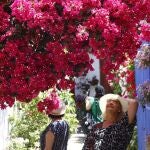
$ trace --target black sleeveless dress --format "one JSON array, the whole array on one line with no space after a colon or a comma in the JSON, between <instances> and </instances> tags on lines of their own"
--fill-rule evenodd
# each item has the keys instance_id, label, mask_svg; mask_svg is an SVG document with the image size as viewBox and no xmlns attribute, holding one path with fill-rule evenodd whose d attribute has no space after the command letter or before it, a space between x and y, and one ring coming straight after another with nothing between
<instances>
[{"instance_id":1,"label":"black sleeveless dress","mask_svg":"<svg viewBox=\"0 0 150 150\"><path fill-rule=\"evenodd\" d=\"M45 146L45 136L48 131L51 131L55 136L54 142L52 150L67 150L67 146L69 134L69 127L67 122L63 120L58 120L56 121L55 121L49 124L41 134L40 137L40 144L41 150L44 150Z\"/></svg>"}]
</instances>

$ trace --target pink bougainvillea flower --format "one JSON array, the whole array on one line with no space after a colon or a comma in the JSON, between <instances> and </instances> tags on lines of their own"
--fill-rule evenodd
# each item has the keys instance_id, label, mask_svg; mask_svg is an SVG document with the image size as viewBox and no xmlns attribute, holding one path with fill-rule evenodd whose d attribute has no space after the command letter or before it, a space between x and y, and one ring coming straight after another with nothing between
<instances>
[{"instance_id":1,"label":"pink bougainvillea flower","mask_svg":"<svg viewBox=\"0 0 150 150\"><path fill-rule=\"evenodd\" d=\"M48 114L55 109L59 108L59 105L61 100L56 91L54 89L52 92L48 93L47 97L41 101L37 104L38 109L40 112L44 112L44 113Z\"/></svg>"},{"instance_id":2,"label":"pink bougainvillea flower","mask_svg":"<svg viewBox=\"0 0 150 150\"><path fill-rule=\"evenodd\" d=\"M5 2L0 3L0 67L0 108L5 108L13 105L15 99L22 102L28 102L37 96L40 91L44 91L55 86L63 89L66 88L72 88L74 85L74 78L86 73L90 70L92 70L92 61L89 56L90 52L99 59L104 60L103 66L101 66L101 71L108 75L108 80L116 77L111 74L117 71L122 63L127 60L127 56L133 60L137 54L137 50L140 46L142 40L150 41L149 33L150 13L149 4L150 6L150 0L107 0L103 1L97 0L30 0L14 0L9 3ZM40 110L46 109L45 104L41 103L39 105Z\"/></svg>"}]
</instances>

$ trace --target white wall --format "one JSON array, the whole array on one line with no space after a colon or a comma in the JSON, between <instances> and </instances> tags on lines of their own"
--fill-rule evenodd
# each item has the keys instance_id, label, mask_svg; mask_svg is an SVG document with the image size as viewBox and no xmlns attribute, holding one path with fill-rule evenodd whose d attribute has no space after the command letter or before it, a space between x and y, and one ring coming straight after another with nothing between
<instances>
[{"instance_id":1,"label":"white wall","mask_svg":"<svg viewBox=\"0 0 150 150\"><path fill-rule=\"evenodd\" d=\"M87 78L92 79L93 75L94 77L95 75L100 82L100 66L99 59L97 59L94 55L90 54L89 53L90 59L91 57L94 61L92 65L94 69L94 71L89 71L87 75Z\"/></svg>"},{"instance_id":2,"label":"white wall","mask_svg":"<svg viewBox=\"0 0 150 150\"><path fill-rule=\"evenodd\" d=\"M94 61L92 65L94 69L94 71L89 71L86 77L87 78L91 80L93 76L97 76L96 77L99 81L98 85L99 83L100 85L100 64L99 59L97 59L94 55L90 54L89 53L90 59L91 57ZM90 86L90 96L95 96L95 86Z\"/></svg>"},{"instance_id":3,"label":"white wall","mask_svg":"<svg viewBox=\"0 0 150 150\"><path fill-rule=\"evenodd\" d=\"M83 76L80 76L82 77L76 78L76 80L75 95L82 95L81 92L82 94L82 90L80 88L80 83L88 83L88 80L91 80L95 75L96 77L100 82L100 66L99 59L98 59L94 56L90 54L89 53L90 59L91 57L94 61L92 65L94 69L93 71L89 71L86 76L87 77ZM95 96L95 86L92 86L91 84L90 89L90 94L88 95L92 96ZM100 84L99 82L98 84Z\"/></svg>"},{"instance_id":4,"label":"white wall","mask_svg":"<svg viewBox=\"0 0 150 150\"><path fill-rule=\"evenodd\" d=\"M6 150L6 147L8 143L9 138L8 140L8 133L9 129L8 122L8 109L4 110L0 110L0 150Z\"/></svg>"}]
</instances>

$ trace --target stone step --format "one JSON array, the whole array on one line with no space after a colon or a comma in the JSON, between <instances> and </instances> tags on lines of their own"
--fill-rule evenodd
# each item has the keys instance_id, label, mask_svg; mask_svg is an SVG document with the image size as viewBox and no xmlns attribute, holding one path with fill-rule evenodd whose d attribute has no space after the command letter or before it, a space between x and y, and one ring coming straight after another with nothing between
<instances>
[{"instance_id":1,"label":"stone step","mask_svg":"<svg viewBox=\"0 0 150 150\"><path fill-rule=\"evenodd\" d=\"M82 150L82 149L86 135L84 134L72 134L69 139L68 144L67 150Z\"/></svg>"}]
</instances>

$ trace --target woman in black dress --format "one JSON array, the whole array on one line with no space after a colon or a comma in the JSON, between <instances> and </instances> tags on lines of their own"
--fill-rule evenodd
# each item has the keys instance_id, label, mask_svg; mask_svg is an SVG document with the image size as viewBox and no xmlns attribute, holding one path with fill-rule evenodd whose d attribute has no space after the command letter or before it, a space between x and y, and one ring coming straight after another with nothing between
<instances>
[{"instance_id":1,"label":"woman in black dress","mask_svg":"<svg viewBox=\"0 0 150 150\"><path fill-rule=\"evenodd\" d=\"M69 134L69 128L68 123L64 120L61 118L64 116L66 109L66 107L63 101L60 102L60 107L58 109L54 109L48 116L52 121L51 122L45 129L42 133L40 137L40 140L41 150L67 150L67 145Z\"/></svg>"},{"instance_id":2,"label":"woman in black dress","mask_svg":"<svg viewBox=\"0 0 150 150\"><path fill-rule=\"evenodd\" d=\"M130 142L136 122L136 114L138 106L137 100L133 99L126 99L115 94L107 94L102 97L101 98L99 102L101 110L103 114L104 121L93 126L93 127L90 133L88 134L83 147L83 150L126 150L128 145Z\"/></svg>"}]
</instances>

